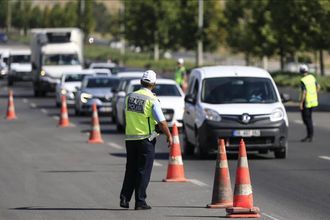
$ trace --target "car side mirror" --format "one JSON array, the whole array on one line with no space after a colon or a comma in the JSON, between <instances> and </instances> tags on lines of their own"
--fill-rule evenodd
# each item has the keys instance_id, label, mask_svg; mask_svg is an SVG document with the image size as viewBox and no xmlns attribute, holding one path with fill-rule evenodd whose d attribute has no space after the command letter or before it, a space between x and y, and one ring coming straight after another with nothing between
<instances>
[{"instance_id":1,"label":"car side mirror","mask_svg":"<svg viewBox=\"0 0 330 220\"><path fill-rule=\"evenodd\" d=\"M196 103L196 99L190 94L187 94L184 99L184 101L188 103L195 104Z\"/></svg>"},{"instance_id":2,"label":"car side mirror","mask_svg":"<svg viewBox=\"0 0 330 220\"><path fill-rule=\"evenodd\" d=\"M280 94L282 102L284 103L290 101L290 95L286 93L282 93Z\"/></svg>"},{"instance_id":3,"label":"car side mirror","mask_svg":"<svg viewBox=\"0 0 330 220\"><path fill-rule=\"evenodd\" d=\"M121 91L117 93L117 96L121 97L125 97L126 95L127 94L123 91Z\"/></svg>"}]
</instances>

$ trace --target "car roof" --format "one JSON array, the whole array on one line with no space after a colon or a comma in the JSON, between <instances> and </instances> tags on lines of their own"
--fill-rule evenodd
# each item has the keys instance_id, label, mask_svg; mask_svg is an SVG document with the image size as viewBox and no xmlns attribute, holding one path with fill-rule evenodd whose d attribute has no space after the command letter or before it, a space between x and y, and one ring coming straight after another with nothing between
<instances>
[{"instance_id":1,"label":"car roof","mask_svg":"<svg viewBox=\"0 0 330 220\"><path fill-rule=\"evenodd\" d=\"M160 78L162 79L157 79L156 81L156 85L159 84L166 84L173 85L177 85L175 81L171 79L166 79ZM140 84L140 79L133 79L135 80L131 80L130 83L131 84Z\"/></svg>"},{"instance_id":2,"label":"car roof","mask_svg":"<svg viewBox=\"0 0 330 220\"><path fill-rule=\"evenodd\" d=\"M84 70L72 71L64 72L63 75L74 74L95 74L95 71L91 69L82 69Z\"/></svg>"},{"instance_id":3,"label":"car roof","mask_svg":"<svg viewBox=\"0 0 330 220\"><path fill-rule=\"evenodd\" d=\"M141 78L144 72L140 71L142 72L138 71L133 71L135 72L131 71L133 72L118 72L116 75L121 78L129 78L136 77Z\"/></svg>"},{"instance_id":4,"label":"car roof","mask_svg":"<svg viewBox=\"0 0 330 220\"><path fill-rule=\"evenodd\" d=\"M93 75L89 76L86 76L85 79L92 79L103 78L116 79L120 79L116 76L112 76L98 75Z\"/></svg>"},{"instance_id":5,"label":"car roof","mask_svg":"<svg viewBox=\"0 0 330 220\"><path fill-rule=\"evenodd\" d=\"M99 62L101 63L92 63L90 64L90 68L101 67L106 67L107 68L114 67L118 66L114 63L103 63Z\"/></svg>"},{"instance_id":6,"label":"car roof","mask_svg":"<svg viewBox=\"0 0 330 220\"><path fill-rule=\"evenodd\" d=\"M202 78L224 77L240 77L238 76L245 77L258 77L271 78L270 74L265 70L257 67L245 66L208 66L210 67L205 67L197 68L192 71L193 74L198 74Z\"/></svg>"},{"instance_id":7,"label":"car roof","mask_svg":"<svg viewBox=\"0 0 330 220\"><path fill-rule=\"evenodd\" d=\"M31 55L31 50L29 49L16 49L18 50L14 49L16 50L10 50L10 55Z\"/></svg>"}]
</instances>

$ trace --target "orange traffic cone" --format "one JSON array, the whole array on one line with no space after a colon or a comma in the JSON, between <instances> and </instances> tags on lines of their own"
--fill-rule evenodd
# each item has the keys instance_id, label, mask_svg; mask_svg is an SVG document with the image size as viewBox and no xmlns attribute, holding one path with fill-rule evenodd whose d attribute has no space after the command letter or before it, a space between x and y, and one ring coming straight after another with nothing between
<instances>
[{"instance_id":1,"label":"orange traffic cone","mask_svg":"<svg viewBox=\"0 0 330 220\"><path fill-rule=\"evenodd\" d=\"M206 205L209 208L221 208L232 207L233 205L233 195L232 191L230 178L228 166L226 151L224 139L219 139L218 142L218 154L216 164L215 174L214 181L212 199L211 204Z\"/></svg>"},{"instance_id":2,"label":"orange traffic cone","mask_svg":"<svg viewBox=\"0 0 330 220\"><path fill-rule=\"evenodd\" d=\"M97 109L96 103L95 102L92 106L93 111L92 118L92 129L90 133L90 137L89 138L88 143L98 144L100 143L104 143L104 142L101 136L99 121Z\"/></svg>"},{"instance_id":3,"label":"orange traffic cone","mask_svg":"<svg viewBox=\"0 0 330 220\"><path fill-rule=\"evenodd\" d=\"M166 179L163 179L164 182L185 182L189 181L185 178L184 174L184 170L182 158L181 153L181 149L179 141L179 137L178 130L175 122L172 129L173 144L170 151L169 162Z\"/></svg>"},{"instance_id":4,"label":"orange traffic cone","mask_svg":"<svg viewBox=\"0 0 330 220\"><path fill-rule=\"evenodd\" d=\"M236 173L236 179L234 192L234 196L233 207L226 209L227 217L234 218L260 218L260 211L258 207L253 207L253 195L249 172L247 156L245 144L241 138L239 149L239 154L238 165Z\"/></svg>"},{"instance_id":5,"label":"orange traffic cone","mask_svg":"<svg viewBox=\"0 0 330 220\"><path fill-rule=\"evenodd\" d=\"M16 116L14 104L13 93L12 89L10 89L8 93L8 101L7 112L6 119L9 120L13 120L17 118Z\"/></svg>"},{"instance_id":6,"label":"orange traffic cone","mask_svg":"<svg viewBox=\"0 0 330 220\"><path fill-rule=\"evenodd\" d=\"M58 125L61 127L69 127L70 125L68 114L66 99L66 96L62 95L61 98L61 109L59 123Z\"/></svg>"}]
</instances>

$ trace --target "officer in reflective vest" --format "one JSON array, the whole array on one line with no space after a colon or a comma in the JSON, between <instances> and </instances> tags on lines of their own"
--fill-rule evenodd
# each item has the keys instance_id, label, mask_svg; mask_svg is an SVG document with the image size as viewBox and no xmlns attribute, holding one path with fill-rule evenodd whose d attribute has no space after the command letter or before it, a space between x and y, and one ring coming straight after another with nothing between
<instances>
[{"instance_id":1,"label":"officer in reflective vest","mask_svg":"<svg viewBox=\"0 0 330 220\"><path fill-rule=\"evenodd\" d=\"M175 71L175 80L177 83L184 91L185 93L186 81L186 68L184 66L184 60L183 58L179 58L177 61L177 67Z\"/></svg>"},{"instance_id":2,"label":"officer in reflective vest","mask_svg":"<svg viewBox=\"0 0 330 220\"><path fill-rule=\"evenodd\" d=\"M308 73L308 69L307 65L301 65L300 68L300 73L304 74L304 76L301 80L301 87L302 93L301 91L300 107L302 118L307 130L307 136L300 141L305 142L312 142L313 136L313 127L312 114L313 108L317 107L318 105L318 98L317 94L320 89L320 87L316 80L314 76Z\"/></svg>"},{"instance_id":3,"label":"officer in reflective vest","mask_svg":"<svg viewBox=\"0 0 330 220\"><path fill-rule=\"evenodd\" d=\"M135 210L141 210L152 209L146 202L146 190L149 183L154 160L156 139L157 134L156 129L157 124L159 128L166 136L169 147L172 145L172 137L161 109L160 104L157 98L151 91L156 86L156 73L151 70L147 70L143 75L141 79L142 88L139 90L127 95L126 100L125 113L126 123L125 140L127 155L126 170L122 188L120 195L120 206L124 208L129 208L129 202L131 199L133 192L135 192Z\"/></svg>"}]
</instances>

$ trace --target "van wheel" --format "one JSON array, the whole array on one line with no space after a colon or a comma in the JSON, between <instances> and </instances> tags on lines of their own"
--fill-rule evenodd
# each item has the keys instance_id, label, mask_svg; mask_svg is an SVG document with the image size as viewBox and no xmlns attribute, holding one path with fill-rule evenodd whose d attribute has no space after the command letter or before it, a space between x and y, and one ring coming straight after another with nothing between
<instances>
[{"instance_id":1,"label":"van wheel","mask_svg":"<svg viewBox=\"0 0 330 220\"><path fill-rule=\"evenodd\" d=\"M285 159L287 155L286 150L284 147L283 149L275 151L274 152L275 158L280 159Z\"/></svg>"},{"instance_id":2,"label":"van wheel","mask_svg":"<svg viewBox=\"0 0 330 220\"><path fill-rule=\"evenodd\" d=\"M9 86L13 86L14 83L13 79L9 78L8 79L7 85Z\"/></svg>"},{"instance_id":3,"label":"van wheel","mask_svg":"<svg viewBox=\"0 0 330 220\"><path fill-rule=\"evenodd\" d=\"M194 154L200 159L206 159L209 155L207 151L206 152L204 148L203 150L203 147L199 140L199 136L200 135L196 134L196 144L194 150Z\"/></svg>"},{"instance_id":4,"label":"van wheel","mask_svg":"<svg viewBox=\"0 0 330 220\"><path fill-rule=\"evenodd\" d=\"M186 132L184 132L183 145L183 151L184 155L185 155L189 156L194 154L194 145L189 142L187 137Z\"/></svg>"}]
</instances>

